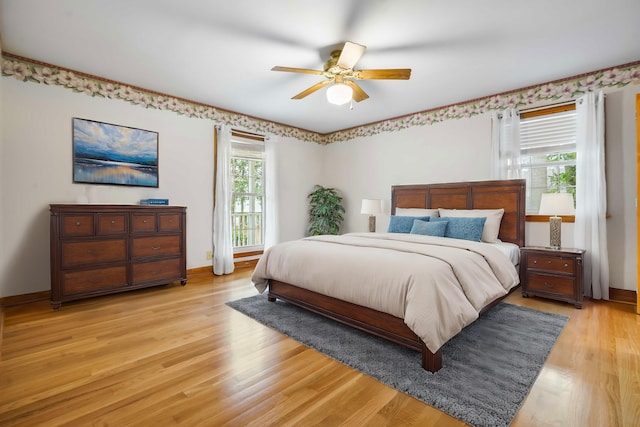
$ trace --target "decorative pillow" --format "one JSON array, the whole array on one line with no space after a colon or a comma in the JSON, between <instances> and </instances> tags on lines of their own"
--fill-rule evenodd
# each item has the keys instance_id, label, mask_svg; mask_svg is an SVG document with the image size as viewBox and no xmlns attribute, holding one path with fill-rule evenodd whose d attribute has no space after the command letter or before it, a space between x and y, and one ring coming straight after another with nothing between
<instances>
[{"instance_id":1,"label":"decorative pillow","mask_svg":"<svg viewBox=\"0 0 640 427\"><path fill-rule=\"evenodd\" d=\"M432 236L444 237L446 228L448 221L429 222L416 219L413 223L410 233L413 234L418 234Z\"/></svg>"},{"instance_id":2,"label":"decorative pillow","mask_svg":"<svg viewBox=\"0 0 640 427\"><path fill-rule=\"evenodd\" d=\"M439 216L439 210L437 209L410 208L401 208L397 207L394 215L401 216L412 216L416 217L427 216Z\"/></svg>"},{"instance_id":3,"label":"decorative pillow","mask_svg":"<svg viewBox=\"0 0 640 427\"><path fill-rule=\"evenodd\" d=\"M447 209L439 208L440 216L453 217L486 217L486 220L481 240L484 242L493 243L497 242L502 217L504 213L504 209L477 209L467 210Z\"/></svg>"},{"instance_id":4,"label":"decorative pillow","mask_svg":"<svg viewBox=\"0 0 640 427\"><path fill-rule=\"evenodd\" d=\"M397 216L391 215L389 226L387 232L392 233L410 233L414 220L416 219L424 221L429 221L429 216L420 217L406 216Z\"/></svg>"},{"instance_id":5,"label":"decorative pillow","mask_svg":"<svg viewBox=\"0 0 640 427\"><path fill-rule=\"evenodd\" d=\"M441 221L447 221L447 224L444 237L454 238L480 242L482 235L486 219L485 217L435 217L430 220L434 222Z\"/></svg>"}]
</instances>

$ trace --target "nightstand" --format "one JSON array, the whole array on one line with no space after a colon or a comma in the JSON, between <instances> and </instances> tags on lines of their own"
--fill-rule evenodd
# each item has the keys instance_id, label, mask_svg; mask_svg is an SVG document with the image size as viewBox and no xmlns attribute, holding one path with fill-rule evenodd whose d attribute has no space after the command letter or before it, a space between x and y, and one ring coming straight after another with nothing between
<instances>
[{"instance_id":1,"label":"nightstand","mask_svg":"<svg viewBox=\"0 0 640 427\"><path fill-rule=\"evenodd\" d=\"M530 247L521 247L520 274L522 285L522 297L537 296L572 303L577 308L582 308L583 294L583 268L582 257L586 250L571 248L554 249L545 247Z\"/></svg>"}]
</instances>

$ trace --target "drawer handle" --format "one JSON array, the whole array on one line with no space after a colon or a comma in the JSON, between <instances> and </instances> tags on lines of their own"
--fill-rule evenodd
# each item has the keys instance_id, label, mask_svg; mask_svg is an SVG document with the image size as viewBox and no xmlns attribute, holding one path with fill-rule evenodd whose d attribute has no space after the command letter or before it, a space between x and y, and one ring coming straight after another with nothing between
<instances>
[{"instance_id":1,"label":"drawer handle","mask_svg":"<svg viewBox=\"0 0 640 427\"><path fill-rule=\"evenodd\" d=\"M157 250L161 249L161 246L152 246L151 249L153 250Z\"/></svg>"},{"instance_id":2,"label":"drawer handle","mask_svg":"<svg viewBox=\"0 0 640 427\"><path fill-rule=\"evenodd\" d=\"M567 268L568 267L568 263L565 263L564 266L564 268Z\"/></svg>"},{"instance_id":3,"label":"drawer handle","mask_svg":"<svg viewBox=\"0 0 640 427\"><path fill-rule=\"evenodd\" d=\"M550 260L548 260L548 264L551 264L553 262Z\"/></svg>"},{"instance_id":4,"label":"drawer handle","mask_svg":"<svg viewBox=\"0 0 640 427\"><path fill-rule=\"evenodd\" d=\"M145 219L144 221L143 219L143 223L147 224L145 223L149 222Z\"/></svg>"},{"instance_id":5,"label":"drawer handle","mask_svg":"<svg viewBox=\"0 0 640 427\"><path fill-rule=\"evenodd\" d=\"M115 220L111 220L111 224L115 224Z\"/></svg>"},{"instance_id":6,"label":"drawer handle","mask_svg":"<svg viewBox=\"0 0 640 427\"><path fill-rule=\"evenodd\" d=\"M537 260L533 260L533 264L537 264Z\"/></svg>"},{"instance_id":7,"label":"drawer handle","mask_svg":"<svg viewBox=\"0 0 640 427\"><path fill-rule=\"evenodd\" d=\"M76 226L80 226L81 224L80 220L79 222L78 220L76 223Z\"/></svg>"},{"instance_id":8,"label":"drawer handle","mask_svg":"<svg viewBox=\"0 0 640 427\"><path fill-rule=\"evenodd\" d=\"M554 284L550 283L549 283L545 281L544 284L545 287L550 288L548 289L554 288Z\"/></svg>"}]
</instances>

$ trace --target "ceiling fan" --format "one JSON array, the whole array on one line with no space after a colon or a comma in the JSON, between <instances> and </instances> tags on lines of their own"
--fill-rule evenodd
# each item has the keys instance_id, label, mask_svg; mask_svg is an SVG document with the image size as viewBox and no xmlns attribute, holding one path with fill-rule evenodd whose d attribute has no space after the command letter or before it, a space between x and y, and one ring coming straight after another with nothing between
<instances>
[{"instance_id":1,"label":"ceiling fan","mask_svg":"<svg viewBox=\"0 0 640 427\"><path fill-rule=\"evenodd\" d=\"M364 53L366 46L350 42L346 42L341 50L332 51L330 58L324 65L324 71L317 70L276 66L270 70L275 71L293 72L326 76L326 80L322 81L293 96L292 99L301 99L322 88L330 85L327 91L327 97L329 102L339 105L345 104L352 99L359 102L370 97L354 80L373 80L382 79L409 80L412 69L388 69L366 70L354 70L354 66Z\"/></svg>"}]
</instances>

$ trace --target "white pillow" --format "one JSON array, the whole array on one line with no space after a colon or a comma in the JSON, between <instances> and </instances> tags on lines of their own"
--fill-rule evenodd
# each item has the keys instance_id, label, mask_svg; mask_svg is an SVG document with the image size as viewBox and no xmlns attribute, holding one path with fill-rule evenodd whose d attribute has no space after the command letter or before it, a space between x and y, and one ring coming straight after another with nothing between
<instances>
[{"instance_id":1,"label":"white pillow","mask_svg":"<svg viewBox=\"0 0 640 427\"><path fill-rule=\"evenodd\" d=\"M437 209L410 208L404 208L396 207L395 216L414 216L418 217L429 216L435 216L435 217L439 216L439 210Z\"/></svg>"},{"instance_id":2,"label":"white pillow","mask_svg":"<svg viewBox=\"0 0 640 427\"><path fill-rule=\"evenodd\" d=\"M498 241L498 236L502 217L504 213L504 209L475 209L469 210L447 209L439 208L439 215L442 217L486 217L485 223L481 239L482 242L494 243Z\"/></svg>"}]
</instances>

